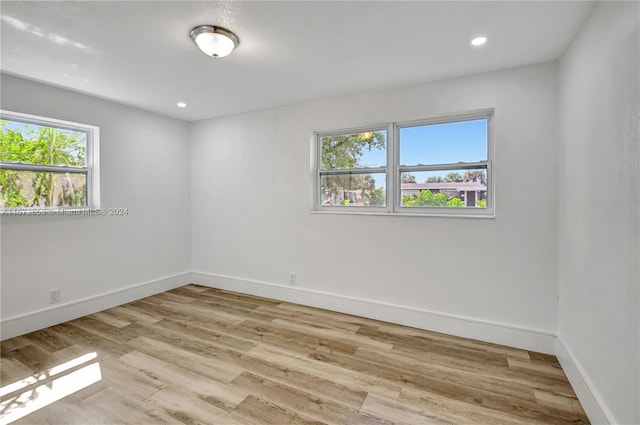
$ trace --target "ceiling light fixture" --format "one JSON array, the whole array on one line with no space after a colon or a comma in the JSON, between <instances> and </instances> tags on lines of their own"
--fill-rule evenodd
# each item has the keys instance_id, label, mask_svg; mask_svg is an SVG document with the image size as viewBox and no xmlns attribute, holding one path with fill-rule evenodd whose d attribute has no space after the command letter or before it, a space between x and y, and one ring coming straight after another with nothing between
<instances>
[{"instance_id":1,"label":"ceiling light fixture","mask_svg":"<svg viewBox=\"0 0 640 425\"><path fill-rule=\"evenodd\" d=\"M182 108L186 108L187 106L188 105L184 102L177 102L177 107Z\"/></svg>"},{"instance_id":2,"label":"ceiling light fixture","mask_svg":"<svg viewBox=\"0 0 640 425\"><path fill-rule=\"evenodd\" d=\"M203 53L214 58L219 58L229 55L239 44L239 39L233 32L221 27L209 25L201 25L192 29L189 36Z\"/></svg>"},{"instance_id":3,"label":"ceiling light fixture","mask_svg":"<svg viewBox=\"0 0 640 425\"><path fill-rule=\"evenodd\" d=\"M483 45L487 42L488 38L485 36L478 36L480 37L476 37L471 40L471 45L475 46L479 46Z\"/></svg>"}]
</instances>

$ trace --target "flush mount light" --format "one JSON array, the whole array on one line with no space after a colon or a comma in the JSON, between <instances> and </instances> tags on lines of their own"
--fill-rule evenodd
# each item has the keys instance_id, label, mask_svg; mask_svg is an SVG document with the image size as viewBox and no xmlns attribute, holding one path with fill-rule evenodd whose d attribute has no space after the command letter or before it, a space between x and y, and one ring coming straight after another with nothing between
<instances>
[{"instance_id":1,"label":"flush mount light","mask_svg":"<svg viewBox=\"0 0 640 425\"><path fill-rule=\"evenodd\" d=\"M229 55L239 44L239 39L233 32L221 27L209 25L202 25L196 27L191 30L190 35L191 38L203 53L214 58L219 58Z\"/></svg>"},{"instance_id":2,"label":"flush mount light","mask_svg":"<svg viewBox=\"0 0 640 425\"><path fill-rule=\"evenodd\" d=\"M182 108L186 108L187 106L188 105L184 102L177 102L177 107Z\"/></svg>"},{"instance_id":3,"label":"flush mount light","mask_svg":"<svg viewBox=\"0 0 640 425\"><path fill-rule=\"evenodd\" d=\"M476 46L481 46L485 44L487 42L488 38L485 36L478 36L480 37L476 37L471 40L471 45Z\"/></svg>"}]
</instances>

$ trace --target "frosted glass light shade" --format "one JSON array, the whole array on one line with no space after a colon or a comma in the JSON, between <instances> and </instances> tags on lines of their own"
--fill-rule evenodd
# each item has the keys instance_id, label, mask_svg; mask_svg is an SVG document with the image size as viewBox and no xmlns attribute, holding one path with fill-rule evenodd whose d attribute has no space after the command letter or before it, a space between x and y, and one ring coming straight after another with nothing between
<instances>
[{"instance_id":1,"label":"frosted glass light shade","mask_svg":"<svg viewBox=\"0 0 640 425\"><path fill-rule=\"evenodd\" d=\"M190 34L191 38L203 53L214 58L220 58L228 55L238 46L239 40L237 36L230 31L223 28L209 25L203 25L194 28Z\"/></svg>"},{"instance_id":2,"label":"frosted glass light shade","mask_svg":"<svg viewBox=\"0 0 640 425\"><path fill-rule=\"evenodd\" d=\"M485 44L487 42L488 38L485 36L478 36L480 37L476 37L471 40L471 44L474 46L481 46Z\"/></svg>"}]
</instances>

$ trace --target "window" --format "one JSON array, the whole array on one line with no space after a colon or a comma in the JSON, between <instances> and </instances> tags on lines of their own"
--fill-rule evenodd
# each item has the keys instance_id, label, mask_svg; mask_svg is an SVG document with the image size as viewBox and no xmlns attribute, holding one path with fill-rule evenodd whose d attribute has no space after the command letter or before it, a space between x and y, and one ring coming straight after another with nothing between
<instances>
[{"instance_id":1,"label":"window","mask_svg":"<svg viewBox=\"0 0 640 425\"><path fill-rule=\"evenodd\" d=\"M0 111L0 211L5 212L14 209L54 209L99 208L98 161L98 127L5 111Z\"/></svg>"},{"instance_id":2,"label":"window","mask_svg":"<svg viewBox=\"0 0 640 425\"><path fill-rule=\"evenodd\" d=\"M494 211L492 184L492 141L491 133L492 111L482 111L477 113L467 114L444 118L404 123L391 123L387 125L343 131L323 132L316 135L317 162L316 191L316 210L323 211L381 212L386 213L492 216Z\"/></svg>"},{"instance_id":3,"label":"window","mask_svg":"<svg viewBox=\"0 0 640 425\"><path fill-rule=\"evenodd\" d=\"M369 207L386 207L387 143L387 128L373 128L360 132L356 131L345 133L327 133L318 136L320 161L318 174L320 185L319 202L322 207L342 207L346 206Z\"/></svg>"}]
</instances>

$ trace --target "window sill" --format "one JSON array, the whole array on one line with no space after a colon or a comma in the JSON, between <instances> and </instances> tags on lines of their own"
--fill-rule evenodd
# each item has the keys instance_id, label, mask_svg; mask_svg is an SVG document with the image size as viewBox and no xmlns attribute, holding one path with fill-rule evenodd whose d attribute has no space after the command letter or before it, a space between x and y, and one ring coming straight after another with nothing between
<instances>
[{"instance_id":1,"label":"window sill","mask_svg":"<svg viewBox=\"0 0 640 425\"><path fill-rule=\"evenodd\" d=\"M333 209L331 210L311 210L310 213L313 214L325 215L326 214L330 215L334 214L349 215L381 216L400 217L433 217L456 218L490 219L495 219L496 217L495 212L484 214L461 214L439 213L423 212L425 213L397 212L365 211L345 210Z\"/></svg>"}]
</instances>

